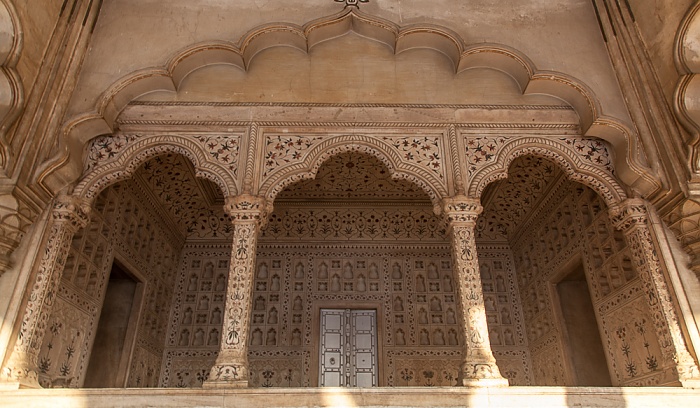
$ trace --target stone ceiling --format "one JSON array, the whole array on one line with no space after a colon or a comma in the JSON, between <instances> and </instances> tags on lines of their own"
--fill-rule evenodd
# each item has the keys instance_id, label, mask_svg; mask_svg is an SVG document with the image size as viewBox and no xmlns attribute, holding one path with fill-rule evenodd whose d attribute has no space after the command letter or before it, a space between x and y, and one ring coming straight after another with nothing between
<instances>
[{"instance_id":1,"label":"stone ceiling","mask_svg":"<svg viewBox=\"0 0 700 408\"><path fill-rule=\"evenodd\" d=\"M297 182L279 193L274 207L302 205L319 205L328 206L352 203L397 204L431 205L428 196L417 186L407 181L392 179L388 170L377 158L360 153L350 152L333 156L319 168L316 178ZM198 235L200 229L210 231L215 224L228 224L229 220L222 210L223 196L218 187L209 181L195 177L194 169L187 159L177 154L168 154L150 159L139 168L134 176L185 237ZM537 206L557 179L563 175L558 166L545 159L529 156L516 159L510 166L508 178L489 185L482 197L483 213L478 222L477 235L480 240L505 241L514 234L519 226Z\"/></svg>"},{"instance_id":2,"label":"stone ceiling","mask_svg":"<svg viewBox=\"0 0 700 408\"><path fill-rule=\"evenodd\" d=\"M320 201L336 203L340 201L346 202L359 200L376 202L387 201L391 202L402 201L430 205L429 197L419 186L404 180L394 180L385 165L373 156L354 152L349 152L334 156L322 164L314 179L300 181L288 187L278 194L275 205L284 205L290 201L312 201L316 203Z\"/></svg>"},{"instance_id":3,"label":"stone ceiling","mask_svg":"<svg viewBox=\"0 0 700 408\"><path fill-rule=\"evenodd\" d=\"M532 156L525 156L514 160L509 169L507 179L498 181L489 185L482 196L482 203L484 210L478 221L477 230L477 237L486 240L507 241L517 230L522 223L539 204L556 180L564 175L558 166L545 159Z\"/></svg>"},{"instance_id":4,"label":"stone ceiling","mask_svg":"<svg viewBox=\"0 0 700 408\"><path fill-rule=\"evenodd\" d=\"M189 160L180 155L172 153L155 157L147 161L136 171L134 178L146 188L144 188L168 215L172 222L176 224L181 234L186 237L197 233L198 229L205 228L210 229L212 223L228 222L228 218L223 211L223 196L218 186L208 180L195 177L195 172Z\"/></svg>"}]
</instances>

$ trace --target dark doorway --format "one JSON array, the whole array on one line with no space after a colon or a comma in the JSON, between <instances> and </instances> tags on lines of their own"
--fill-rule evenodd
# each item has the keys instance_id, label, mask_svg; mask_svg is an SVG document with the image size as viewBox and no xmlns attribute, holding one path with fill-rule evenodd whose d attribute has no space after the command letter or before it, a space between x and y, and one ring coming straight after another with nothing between
<instances>
[{"instance_id":1,"label":"dark doorway","mask_svg":"<svg viewBox=\"0 0 700 408\"><path fill-rule=\"evenodd\" d=\"M604 351L583 267L579 262L576 268L559 282L556 287L560 301L564 331L568 336L568 346L572 364L572 376L575 386L612 386Z\"/></svg>"},{"instance_id":2,"label":"dark doorway","mask_svg":"<svg viewBox=\"0 0 700 408\"><path fill-rule=\"evenodd\" d=\"M112 388L123 387L131 348L131 341L134 336L135 322L138 312L136 305L140 287L139 281L115 262L112 267L92 349L90 361L88 365L84 387L89 388Z\"/></svg>"}]
</instances>

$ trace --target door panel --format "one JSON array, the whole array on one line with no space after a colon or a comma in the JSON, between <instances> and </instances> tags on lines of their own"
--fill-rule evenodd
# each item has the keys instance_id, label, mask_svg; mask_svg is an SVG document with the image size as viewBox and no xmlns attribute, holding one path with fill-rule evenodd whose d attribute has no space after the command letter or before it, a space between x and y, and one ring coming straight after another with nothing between
<instances>
[{"instance_id":1,"label":"door panel","mask_svg":"<svg viewBox=\"0 0 700 408\"><path fill-rule=\"evenodd\" d=\"M321 309L321 332L319 386L372 387L378 385L377 366L377 343L376 310L328 309Z\"/></svg>"}]
</instances>

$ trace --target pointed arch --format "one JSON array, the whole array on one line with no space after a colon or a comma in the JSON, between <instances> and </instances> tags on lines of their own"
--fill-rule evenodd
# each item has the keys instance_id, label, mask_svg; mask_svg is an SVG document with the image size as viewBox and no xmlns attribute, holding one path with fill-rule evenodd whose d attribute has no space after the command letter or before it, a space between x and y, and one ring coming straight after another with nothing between
<instances>
[{"instance_id":1,"label":"pointed arch","mask_svg":"<svg viewBox=\"0 0 700 408\"><path fill-rule=\"evenodd\" d=\"M263 179L259 190L260 194L272 202L280 191L295 182L306 179L314 179L323 162L336 155L347 152L361 152L375 157L385 165L393 178L407 180L421 187L431 200L435 213L439 214L441 206L441 198L448 196L448 191L443 182L423 167L406 162L396 150L389 144L377 138L363 135L344 135L327 138L315 145L298 160L288 165L280 167Z\"/></svg>"},{"instance_id":2,"label":"pointed arch","mask_svg":"<svg viewBox=\"0 0 700 408\"><path fill-rule=\"evenodd\" d=\"M130 178L143 163L152 158L167 153L177 153L187 158L195 168L195 176L208 179L216 184L225 196L236 195L237 189L234 174L228 169L209 159L209 155L202 145L188 138L180 136L156 136L139 138L135 136L122 136L121 142L125 145L114 157L107 160L96 160L88 164L89 169L78 183L73 192L74 195L85 199L90 203L107 187L120 181ZM102 146L99 138L93 142L93 148L98 149Z\"/></svg>"},{"instance_id":3,"label":"pointed arch","mask_svg":"<svg viewBox=\"0 0 700 408\"><path fill-rule=\"evenodd\" d=\"M489 164L479 167L473 174L467 190L470 197L480 197L487 185L495 181L507 178L510 165L516 158L527 155L539 156L550 160L557 164L564 172L570 180L586 185L598 193L608 206L616 205L627 198L627 194L618 181L611 170L607 170L602 166L586 162L584 154L565 141L540 138L523 137L505 141Z\"/></svg>"}]
</instances>

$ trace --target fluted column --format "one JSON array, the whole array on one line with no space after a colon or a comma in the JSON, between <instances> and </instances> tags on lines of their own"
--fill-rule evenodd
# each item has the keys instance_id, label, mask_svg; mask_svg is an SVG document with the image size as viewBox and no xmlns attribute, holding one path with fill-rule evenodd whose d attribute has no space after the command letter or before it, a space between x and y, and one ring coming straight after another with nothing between
<instances>
[{"instance_id":1,"label":"fluted column","mask_svg":"<svg viewBox=\"0 0 700 408\"><path fill-rule=\"evenodd\" d=\"M685 387L700 387L700 372L696 363L689 351L687 345L673 300L673 295L669 287L656 247L649 215L650 207L643 199L628 199L617 205L610 208L611 219L615 226L624 233L636 270L643 284L651 314L664 357L664 361L675 365L674 369L678 376L678 381Z\"/></svg>"},{"instance_id":2,"label":"fluted column","mask_svg":"<svg viewBox=\"0 0 700 408\"><path fill-rule=\"evenodd\" d=\"M462 310L461 316L465 342L464 359L461 367L463 386L487 387L492 386L508 386L508 380L502 377L491 349L488 331L474 231L477 218L483 209L477 200L462 196L457 196L444 200L444 211L448 225L448 234L452 242L452 253L453 265L458 283L457 288Z\"/></svg>"},{"instance_id":3,"label":"fluted column","mask_svg":"<svg viewBox=\"0 0 700 408\"><path fill-rule=\"evenodd\" d=\"M75 233L86 226L89 220L90 206L80 198L69 196L62 196L55 199L48 231L42 242L42 255L36 267L27 299L24 314L12 354L3 368L2 376L3 380L21 388L40 388L38 381L38 355L42 345L47 322L51 314L52 306L58 290L72 239Z\"/></svg>"},{"instance_id":4,"label":"fluted column","mask_svg":"<svg viewBox=\"0 0 700 408\"><path fill-rule=\"evenodd\" d=\"M248 336L252 303L252 296L257 240L258 234L266 219L269 209L265 200L259 196L241 195L227 199L226 210L231 217L234 229L232 250L225 306L225 316L220 344L219 354L203 387L208 388L230 388L247 387L249 378L247 353L248 349Z\"/></svg>"}]
</instances>

